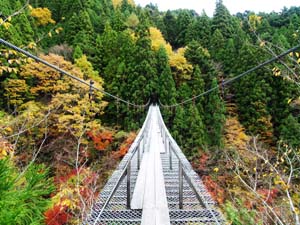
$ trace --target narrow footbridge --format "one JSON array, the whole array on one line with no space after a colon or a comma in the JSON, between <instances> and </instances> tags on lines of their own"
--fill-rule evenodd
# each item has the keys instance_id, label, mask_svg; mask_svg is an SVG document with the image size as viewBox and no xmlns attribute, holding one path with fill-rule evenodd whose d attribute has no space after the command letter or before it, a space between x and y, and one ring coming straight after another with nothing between
<instances>
[{"instance_id":1,"label":"narrow footbridge","mask_svg":"<svg viewBox=\"0 0 300 225\"><path fill-rule=\"evenodd\" d=\"M103 225L114 225L131 224L154 225L186 224L190 225L207 224L224 224L225 222L221 213L216 207L214 202L198 176L193 170L190 164L174 140L171 136L164 123L158 106L151 105L149 109L145 122L137 137L128 152L110 178L100 194L98 201L94 205L90 214L84 224Z\"/></svg>"}]
</instances>

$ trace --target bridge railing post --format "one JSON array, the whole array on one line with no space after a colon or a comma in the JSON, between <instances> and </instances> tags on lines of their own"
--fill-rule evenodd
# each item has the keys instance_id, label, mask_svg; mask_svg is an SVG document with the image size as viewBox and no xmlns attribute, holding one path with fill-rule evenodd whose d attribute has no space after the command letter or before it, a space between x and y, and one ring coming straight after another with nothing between
<instances>
[{"instance_id":1,"label":"bridge railing post","mask_svg":"<svg viewBox=\"0 0 300 225\"><path fill-rule=\"evenodd\" d=\"M183 163L179 162L179 209L183 209L183 169L182 164Z\"/></svg>"},{"instance_id":2,"label":"bridge railing post","mask_svg":"<svg viewBox=\"0 0 300 225\"><path fill-rule=\"evenodd\" d=\"M169 154L169 167L171 171L172 169L172 147L170 143L170 140L169 142L169 150L168 148Z\"/></svg>"},{"instance_id":3,"label":"bridge railing post","mask_svg":"<svg viewBox=\"0 0 300 225\"><path fill-rule=\"evenodd\" d=\"M127 208L130 209L131 207L131 182L130 184L131 180L131 161L130 161L127 167Z\"/></svg>"},{"instance_id":4,"label":"bridge railing post","mask_svg":"<svg viewBox=\"0 0 300 225\"><path fill-rule=\"evenodd\" d=\"M137 148L137 168L139 171L140 167L140 146L141 142L139 142L137 146L138 150Z\"/></svg>"}]
</instances>

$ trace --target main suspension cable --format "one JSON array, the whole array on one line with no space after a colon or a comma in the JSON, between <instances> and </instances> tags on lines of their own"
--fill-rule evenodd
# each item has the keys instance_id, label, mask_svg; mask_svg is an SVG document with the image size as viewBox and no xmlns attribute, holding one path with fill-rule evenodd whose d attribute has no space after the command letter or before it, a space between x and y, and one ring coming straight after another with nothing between
<instances>
[{"instance_id":1,"label":"main suspension cable","mask_svg":"<svg viewBox=\"0 0 300 225\"><path fill-rule=\"evenodd\" d=\"M34 59L34 60L43 64L63 74L68 76L73 79L85 85L94 90L98 91L119 101L135 107L146 107L149 105L150 101L150 99L146 104L142 105L135 104L121 98L94 86L91 86L90 83L78 77L73 75L62 69L34 55L27 51L16 46L11 43L6 41L1 38L0 39L0 43L25 55L30 58Z\"/></svg>"},{"instance_id":2,"label":"main suspension cable","mask_svg":"<svg viewBox=\"0 0 300 225\"><path fill-rule=\"evenodd\" d=\"M275 61L276 61L290 53L295 51L300 48L300 45L298 45L294 47L262 63L230 79L222 83L223 88L226 85L247 75L252 72L265 66ZM185 100L179 103L174 104L170 105L165 105L159 101L159 103L162 107L169 108L177 107L178 106L183 105L196 99L203 96L208 94L219 88L219 86L217 86L200 93L200 94Z\"/></svg>"}]
</instances>

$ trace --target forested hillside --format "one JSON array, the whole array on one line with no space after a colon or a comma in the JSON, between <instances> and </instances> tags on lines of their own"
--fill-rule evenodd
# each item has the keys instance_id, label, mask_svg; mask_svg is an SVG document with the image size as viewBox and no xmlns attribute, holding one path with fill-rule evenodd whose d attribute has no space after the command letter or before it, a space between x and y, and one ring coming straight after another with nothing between
<instances>
[{"instance_id":1,"label":"forested hillside","mask_svg":"<svg viewBox=\"0 0 300 225\"><path fill-rule=\"evenodd\" d=\"M200 15L192 10L180 10L160 12L156 6L150 4L143 9L132 1L123 0L0 0L0 38L10 42L86 81L94 80L94 86L139 106L132 106L95 91L91 93L89 88L52 69L2 45L0 49L0 224L45 224L49 225L78 224L83 220L111 172L126 153L146 115L147 107L143 107L154 93L158 96L165 122L177 142L202 178L209 191L218 203L230 224L300 224L300 74L300 49L227 85L226 81L295 46L300 45L300 7L285 8L279 13L255 13L247 11L232 16L221 0L217 0L214 16L210 18L204 12ZM199 95L210 88L215 88L206 95Z\"/></svg>"}]
</instances>

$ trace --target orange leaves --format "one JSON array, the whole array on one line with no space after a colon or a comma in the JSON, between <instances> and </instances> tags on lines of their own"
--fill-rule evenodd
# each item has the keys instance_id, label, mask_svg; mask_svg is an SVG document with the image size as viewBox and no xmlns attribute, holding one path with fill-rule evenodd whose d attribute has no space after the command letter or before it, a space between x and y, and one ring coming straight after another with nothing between
<instances>
[{"instance_id":1,"label":"orange leaves","mask_svg":"<svg viewBox=\"0 0 300 225\"><path fill-rule=\"evenodd\" d=\"M258 194L259 194L263 197L264 201L265 201L269 204L272 204L273 203L275 198L278 196L279 192L279 190L274 188L270 190L268 189L261 189L257 190Z\"/></svg>"},{"instance_id":2,"label":"orange leaves","mask_svg":"<svg viewBox=\"0 0 300 225\"><path fill-rule=\"evenodd\" d=\"M203 176L202 179L208 191L211 195L215 201L216 201L220 204L223 204L225 199L225 193L224 189L223 189L209 176Z\"/></svg>"},{"instance_id":3,"label":"orange leaves","mask_svg":"<svg viewBox=\"0 0 300 225\"><path fill-rule=\"evenodd\" d=\"M198 169L201 170L205 170L206 165L209 158L209 156L208 155L204 153L205 154L202 154L199 160L199 164Z\"/></svg>"},{"instance_id":4,"label":"orange leaves","mask_svg":"<svg viewBox=\"0 0 300 225\"><path fill-rule=\"evenodd\" d=\"M113 133L111 131L105 130L106 131L99 132L91 131L87 132L87 134L92 140L94 144L95 149L99 150L100 151L106 150L106 149L111 142L112 144L113 138Z\"/></svg>"},{"instance_id":5,"label":"orange leaves","mask_svg":"<svg viewBox=\"0 0 300 225\"><path fill-rule=\"evenodd\" d=\"M70 216L66 211L66 207L64 206L59 205L55 205L53 206L55 207L51 208L44 213L45 217L45 223L48 225L62 225L67 223Z\"/></svg>"},{"instance_id":6,"label":"orange leaves","mask_svg":"<svg viewBox=\"0 0 300 225\"><path fill-rule=\"evenodd\" d=\"M118 151L113 154L113 157L116 159L123 157L128 151L131 145L134 141L136 137L136 134L132 132L131 132L127 138L121 145Z\"/></svg>"},{"instance_id":7,"label":"orange leaves","mask_svg":"<svg viewBox=\"0 0 300 225\"><path fill-rule=\"evenodd\" d=\"M35 8L31 9L31 16L32 16L36 19L37 25L45 26L46 25L50 23L51 24L55 24L55 22L52 18L52 14L50 10L47 8Z\"/></svg>"},{"instance_id":8,"label":"orange leaves","mask_svg":"<svg viewBox=\"0 0 300 225\"><path fill-rule=\"evenodd\" d=\"M51 201L54 206L45 213L46 220L46 224L52 225L56 225L65 224L69 221L78 216L77 214L82 208L84 204L87 208L91 206L90 204L94 201L97 196L97 192L94 192L97 179L98 179L98 175L87 168L82 167L77 170L75 169L71 171L64 176L54 178L57 188L57 193L51 197Z\"/></svg>"}]
</instances>

